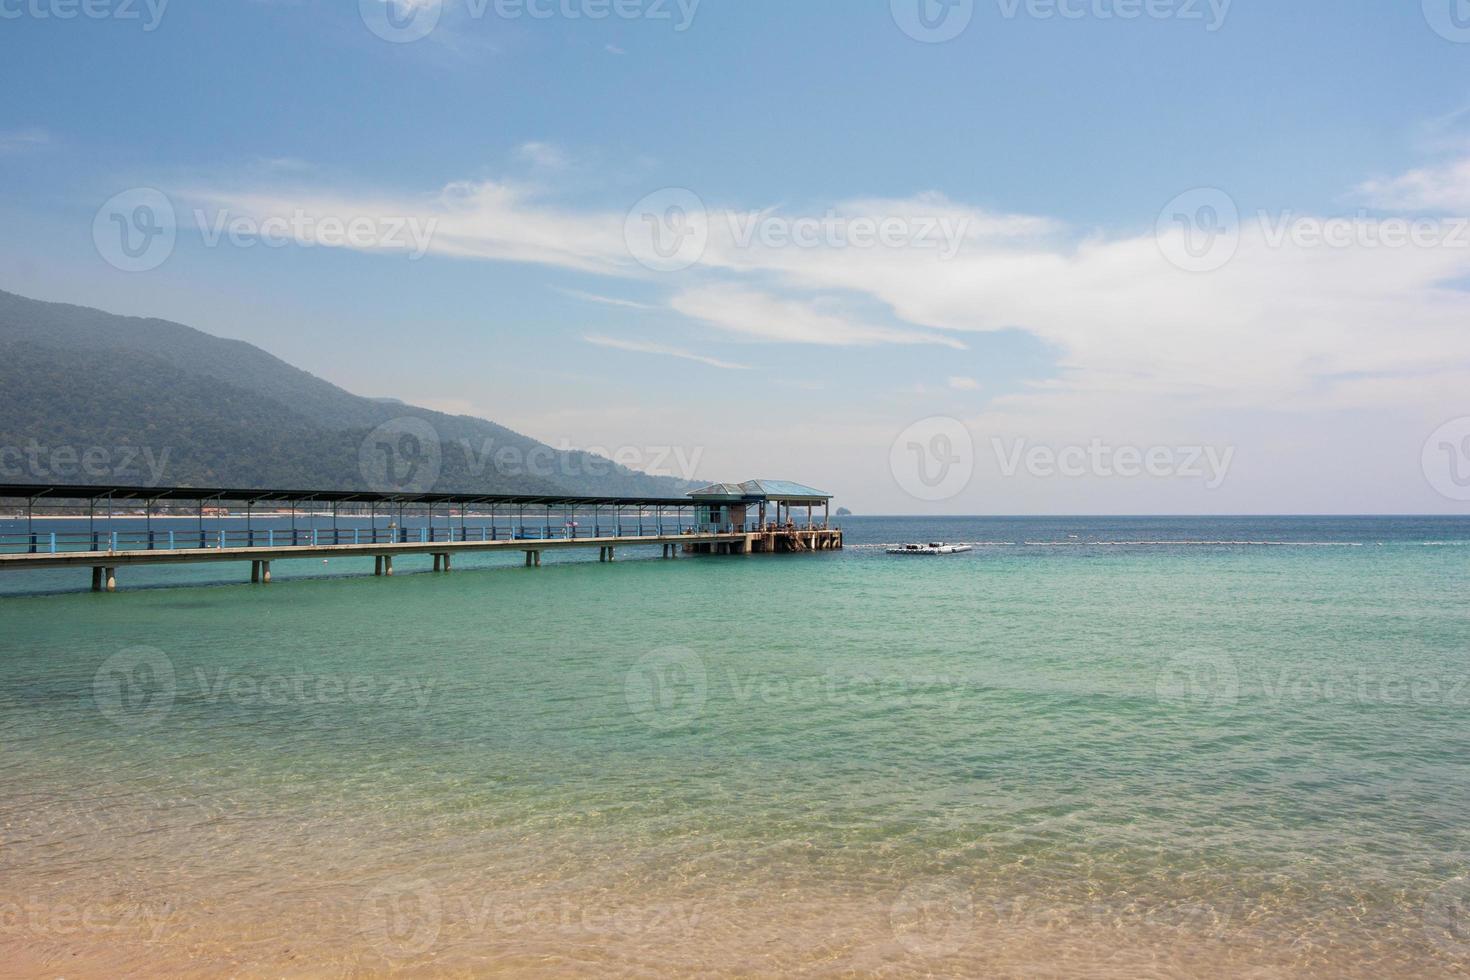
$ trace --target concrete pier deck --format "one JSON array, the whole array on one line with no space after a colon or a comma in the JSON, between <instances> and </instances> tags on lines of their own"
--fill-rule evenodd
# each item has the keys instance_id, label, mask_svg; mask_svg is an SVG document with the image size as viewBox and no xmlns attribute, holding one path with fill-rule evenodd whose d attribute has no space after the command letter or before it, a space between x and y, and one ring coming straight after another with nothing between
<instances>
[{"instance_id":1,"label":"concrete pier deck","mask_svg":"<svg viewBox=\"0 0 1470 980\"><path fill-rule=\"evenodd\" d=\"M434 495L385 495L350 492L243 491L154 488L0 485L0 497L25 501L26 531L0 535L0 571L90 567L93 590L111 592L118 588L118 570L130 567L230 562L249 563L249 582L271 583L271 564L277 561L371 557L375 576L391 576L396 556L429 556L436 572L450 572L457 554L524 553L526 567L540 567L543 552L597 548L601 563L615 562L620 548L659 546L665 560L688 555L738 555L836 550L843 546L842 530L824 524L746 520L748 508L701 503L685 498L607 498ZM85 522L86 530L37 530L31 516L37 503L50 504L68 520ZM178 527L180 503L194 505L188 530ZM115 522L112 509L120 503L132 510ZM297 508L304 504L306 527L297 527ZM157 530L156 522L174 522Z\"/></svg>"},{"instance_id":2,"label":"concrete pier deck","mask_svg":"<svg viewBox=\"0 0 1470 980\"><path fill-rule=\"evenodd\" d=\"M539 567L543 552L598 548L601 561L613 561L619 548L662 546L666 560L682 553L731 554L752 553L758 535L745 533L685 534L678 535L532 539L483 542L321 545L289 547L237 547L126 551L82 551L29 554L0 554L0 572L50 568L91 568L93 591L116 591L118 569L127 567L230 562L249 563L251 583L270 583L270 563L277 561L358 557L375 559L375 575L392 575L395 556L432 556L435 571L450 571L455 554L525 553L527 567Z\"/></svg>"},{"instance_id":3,"label":"concrete pier deck","mask_svg":"<svg viewBox=\"0 0 1470 980\"><path fill-rule=\"evenodd\" d=\"M602 537L505 540L489 542L445 542L394 544L309 545L294 547L228 547L222 548L122 551L81 551L29 554L0 554L0 571L24 568L117 567L215 562L267 561L341 557L366 557L415 555L434 556L473 553L536 553L592 548L623 548L645 546L735 546L728 553L737 554L755 550L753 541L762 536L748 533L688 534L633 537Z\"/></svg>"}]
</instances>

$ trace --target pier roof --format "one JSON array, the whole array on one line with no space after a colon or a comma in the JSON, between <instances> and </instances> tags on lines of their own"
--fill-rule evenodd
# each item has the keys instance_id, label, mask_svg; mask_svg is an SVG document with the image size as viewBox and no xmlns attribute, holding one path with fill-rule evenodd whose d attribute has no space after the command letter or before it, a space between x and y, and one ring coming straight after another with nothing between
<instances>
[{"instance_id":1,"label":"pier roof","mask_svg":"<svg viewBox=\"0 0 1470 980\"><path fill-rule=\"evenodd\" d=\"M691 507L694 502L687 497L532 495L505 495L470 493L388 493L369 491L323 491L232 488L146 487L133 486L42 484L0 484L0 499L41 500L104 500L148 502L153 501L265 503L335 503L404 505L493 505L541 507L592 506Z\"/></svg>"},{"instance_id":2,"label":"pier roof","mask_svg":"<svg viewBox=\"0 0 1470 980\"><path fill-rule=\"evenodd\" d=\"M833 495L795 482L774 480L752 480L741 483L719 483L710 485L691 492L690 496L698 500L724 500L750 502L775 501L786 503L826 503Z\"/></svg>"}]
</instances>

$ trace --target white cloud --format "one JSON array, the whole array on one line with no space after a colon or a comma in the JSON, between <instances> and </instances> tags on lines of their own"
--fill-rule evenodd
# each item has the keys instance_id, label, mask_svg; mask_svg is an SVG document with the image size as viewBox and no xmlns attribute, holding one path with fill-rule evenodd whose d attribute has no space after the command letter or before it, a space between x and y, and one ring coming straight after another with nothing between
<instances>
[{"instance_id":1,"label":"white cloud","mask_svg":"<svg viewBox=\"0 0 1470 980\"><path fill-rule=\"evenodd\" d=\"M651 305L634 301L585 292L578 290L564 289L559 291L571 297L598 304L641 311L651 311L658 308Z\"/></svg>"},{"instance_id":2,"label":"white cloud","mask_svg":"<svg viewBox=\"0 0 1470 980\"><path fill-rule=\"evenodd\" d=\"M869 346L877 344L939 344L963 350L964 344L936 332L895 328L864 323L834 310L825 309L821 303L777 298L762 292L724 285L699 287L683 291L672 299L670 305L675 311L753 340L840 346Z\"/></svg>"},{"instance_id":3,"label":"white cloud","mask_svg":"<svg viewBox=\"0 0 1470 980\"><path fill-rule=\"evenodd\" d=\"M429 246L430 253L457 258L533 263L617 276L637 275L643 271L628 253L622 236L622 216L561 210L542 203L538 191L508 182L487 182L450 184L435 195L411 196L327 191L316 188L185 188L178 193L182 201L211 210L220 209L261 221L272 218L289 220L300 211L316 219L328 216L349 220L364 216L383 221L414 219L424 226L432 221L434 230Z\"/></svg>"},{"instance_id":4,"label":"white cloud","mask_svg":"<svg viewBox=\"0 0 1470 980\"><path fill-rule=\"evenodd\" d=\"M982 386L976 379L970 377L958 376L953 376L948 379L949 388L960 391L980 391Z\"/></svg>"},{"instance_id":5,"label":"white cloud","mask_svg":"<svg viewBox=\"0 0 1470 980\"><path fill-rule=\"evenodd\" d=\"M1291 442L1272 470L1283 487L1308 486L1352 456L1357 426L1342 425L1343 413L1372 412L1380 446L1391 430L1416 486L1419 446L1440 422L1467 412L1464 378L1470 371L1470 293L1452 285L1470 275L1470 247L1305 246L1275 239L1269 223L1247 217L1233 260L1213 273L1189 273L1170 265L1153 233L1155 213L1139 214L1135 230L1122 233L1079 232L1046 217L992 213L932 195L854 202L833 207L839 215L916 221L944 217L963 232L960 249L946 262L936 249L741 244L729 218L751 212L710 209L709 240L698 265L682 273L654 274L633 260L624 237L626 210L562 207L547 192L503 182L460 183L426 196L269 189L195 192L194 198L249 214L288 214L294 206L329 214L409 215L439 221L430 252L463 259L534 263L664 287L670 310L748 342L850 346L921 344L961 347L966 334L1021 330L1056 353L1054 376L1017 393L998 393L972 421L978 430L1082 441L1097 435L1134 443L1158 439ZM1356 192L1386 210L1470 214L1469 159L1361 184ZM713 362L700 353L602 336L603 346ZM1253 498L1197 508L1260 509ZM931 396L912 396L912 421L922 416ZM874 422L864 432L881 442L885 424ZM1243 448L1238 472L1251 472L1251 455ZM894 392L923 379L896 378ZM931 375L949 377L941 360Z\"/></svg>"},{"instance_id":6,"label":"white cloud","mask_svg":"<svg viewBox=\"0 0 1470 980\"><path fill-rule=\"evenodd\" d=\"M15 153L42 148L50 144L51 140L50 134L44 130L38 129L27 129L11 131L0 131L0 154Z\"/></svg>"},{"instance_id":7,"label":"white cloud","mask_svg":"<svg viewBox=\"0 0 1470 980\"><path fill-rule=\"evenodd\" d=\"M532 141L522 144L517 150L517 156L539 167L556 170L565 169L569 164L569 159L561 149L549 143L536 141Z\"/></svg>"},{"instance_id":8,"label":"white cloud","mask_svg":"<svg viewBox=\"0 0 1470 980\"><path fill-rule=\"evenodd\" d=\"M1388 210L1436 212L1470 215L1470 157L1433 167L1416 169L1392 178L1366 181L1358 187L1358 194L1373 206Z\"/></svg>"},{"instance_id":9,"label":"white cloud","mask_svg":"<svg viewBox=\"0 0 1470 980\"><path fill-rule=\"evenodd\" d=\"M594 334L585 336L583 340L594 345L629 352L651 354L687 360L725 370L750 370L748 366L715 358L681 349L650 342L608 337Z\"/></svg>"}]
</instances>

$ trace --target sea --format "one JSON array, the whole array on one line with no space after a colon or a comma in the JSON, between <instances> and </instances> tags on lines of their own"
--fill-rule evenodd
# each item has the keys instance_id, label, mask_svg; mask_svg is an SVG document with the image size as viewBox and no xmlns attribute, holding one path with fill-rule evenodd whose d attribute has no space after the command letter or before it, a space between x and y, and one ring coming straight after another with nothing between
<instances>
[{"instance_id":1,"label":"sea","mask_svg":"<svg viewBox=\"0 0 1470 980\"><path fill-rule=\"evenodd\" d=\"M696 976L1470 976L1470 518L848 518L842 552L659 560L659 549L625 548L614 565L587 554L549 554L539 570L510 557L460 557L451 575L432 574L428 559L399 559L394 578L373 578L368 558L277 562L272 586L250 586L245 564L120 570L117 595L91 595L87 569L0 573L0 975L36 976ZM973 544L972 552L946 557L888 556L888 545L933 541Z\"/></svg>"}]
</instances>

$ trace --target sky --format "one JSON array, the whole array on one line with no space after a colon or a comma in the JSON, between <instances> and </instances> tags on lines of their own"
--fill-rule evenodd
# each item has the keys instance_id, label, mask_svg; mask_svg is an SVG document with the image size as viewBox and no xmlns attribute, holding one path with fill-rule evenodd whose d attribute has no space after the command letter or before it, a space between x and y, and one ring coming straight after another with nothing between
<instances>
[{"instance_id":1,"label":"sky","mask_svg":"<svg viewBox=\"0 0 1470 980\"><path fill-rule=\"evenodd\" d=\"M824 489L858 513L1041 514L1470 513L1470 5L1458 0L315 0L0 0L0 289L173 321L253 344L356 393L493 419L555 446L596 449L639 467L698 480L791 479Z\"/></svg>"}]
</instances>

